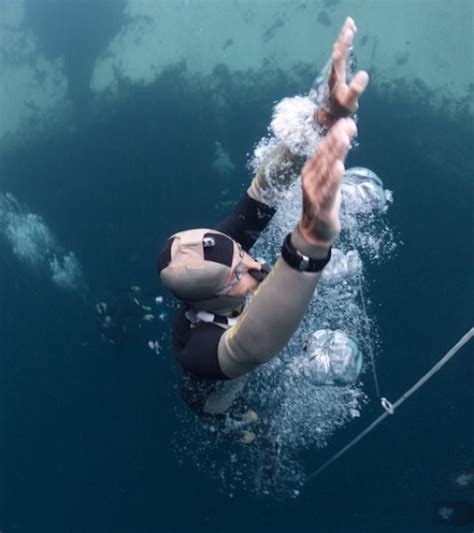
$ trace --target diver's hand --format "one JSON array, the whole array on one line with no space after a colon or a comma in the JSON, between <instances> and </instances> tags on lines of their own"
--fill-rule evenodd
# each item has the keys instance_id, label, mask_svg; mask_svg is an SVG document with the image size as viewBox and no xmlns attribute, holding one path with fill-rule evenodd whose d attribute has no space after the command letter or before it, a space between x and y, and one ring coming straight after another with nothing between
<instances>
[{"instance_id":1,"label":"diver's hand","mask_svg":"<svg viewBox=\"0 0 474 533\"><path fill-rule=\"evenodd\" d=\"M316 121L324 127L329 128L335 123L337 119L350 115L357 111L358 105L358 100L366 88L369 80L368 72L362 71L358 71L353 77L349 84L346 83L346 64L357 28L352 18L348 17L345 22L338 37L333 45L331 70L328 81L329 89L328 109L319 108L316 110L315 117Z\"/></svg>"},{"instance_id":2,"label":"diver's hand","mask_svg":"<svg viewBox=\"0 0 474 533\"><path fill-rule=\"evenodd\" d=\"M357 130L355 123L351 118L339 119L318 147L312 157L304 166L302 172L303 212L298 227L303 237L308 243L327 249L340 231L339 211L341 199L340 184L345 169L344 162L350 143Z\"/></svg>"}]
</instances>

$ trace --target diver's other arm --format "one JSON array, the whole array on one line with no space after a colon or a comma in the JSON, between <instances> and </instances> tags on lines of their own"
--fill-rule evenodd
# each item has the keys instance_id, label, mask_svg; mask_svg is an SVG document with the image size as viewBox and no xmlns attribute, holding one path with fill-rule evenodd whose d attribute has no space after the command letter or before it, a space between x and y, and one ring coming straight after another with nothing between
<instances>
[{"instance_id":1,"label":"diver's other arm","mask_svg":"<svg viewBox=\"0 0 474 533\"><path fill-rule=\"evenodd\" d=\"M324 127L329 129L339 118L343 118L354 114L358 108L358 99L367 87L369 79L367 72L363 71L358 71L352 78L348 85L346 81L346 65L352 45L357 29L354 20L348 17L345 21L340 33L333 46L332 55L332 63L328 81L328 100L325 107L317 107L315 114L315 120Z\"/></svg>"},{"instance_id":2,"label":"diver's other arm","mask_svg":"<svg viewBox=\"0 0 474 533\"><path fill-rule=\"evenodd\" d=\"M281 256L272 271L259 287L235 325L224 333L219 342L218 349L218 359L221 370L227 377L234 378L249 372L259 365L273 359L287 343L297 328L307 309L322 271L302 271L289 265ZM335 125L302 170L303 212L300 222L291 236L291 245L307 258L324 263L329 256L331 244L339 232L340 184L344 170L344 160L352 138L357 131L353 119L341 119Z\"/></svg>"},{"instance_id":3,"label":"diver's other arm","mask_svg":"<svg viewBox=\"0 0 474 533\"><path fill-rule=\"evenodd\" d=\"M247 194L255 200L274 208L283 194L295 180L298 176L304 164L304 158L292 154L288 149L281 141L260 164L257 170L256 174L247 190Z\"/></svg>"},{"instance_id":4,"label":"diver's other arm","mask_svg":"<svg viewBox=\"0 0 474 533\"><path fill-rule=\"evenodd\" d=\"M244 250L248 252L252 247L260 235L265 229L271 220L276 210L263 203L258 201L251 197L246 192L230 214L223 220L216 225L214 229L226 234L241 244Z\"/></svg>"},{"instance_id":5,"label":"diver's other arm","mask_svg":"<svg viewBox=\"0 0 474 533\"><path fill-rule=\"evenodd\" d=\"M293 155L285 145L280 142L259 165L256 174L247 190L230 215L216 225L215 229L228 235L241 244L246 252L251 249L260 235L268 225L276 211L276 206L283 193L287 191L292 182L297 178L305 162L304 158Z\"/></svg>"},{"instance_id":6,"label":"diver's other arm","mask_svg":"<svg viewBox=\"0 0 474 533\"><path fill-rule=\"evenodd\" d=\"M369 78L365 71L358 71L348 85L346 79L346 68L354 37L357 31L353 18L347 17L333 46L331 68L327 84L327 100L312 112L314 121L312 128L319 132L321 140L326 132L338 119L350 116L357 111L359 98L367 86ZM262 203L275 207L285 192L300 173L305 161L305 157L292 152L286 144L285 136L281 136L281 130L276 136L281 140L260 164L255 176L247 192L250 197ZM285 119L283 130L292 129ZM308 128L305 121L295 127ZM290 100L301 100L300 96ZM308 118L311 122L311 113ZM310 107L315 105L310 102Z\"/></svg>"}]
</instances>

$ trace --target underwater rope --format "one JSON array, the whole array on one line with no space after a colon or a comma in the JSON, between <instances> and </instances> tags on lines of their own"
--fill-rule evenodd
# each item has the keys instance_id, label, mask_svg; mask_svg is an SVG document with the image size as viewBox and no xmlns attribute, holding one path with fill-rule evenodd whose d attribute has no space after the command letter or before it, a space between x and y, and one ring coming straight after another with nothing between
<instances>
[{"instance_id":1,"label":"underwater rope","mask_svg":"<svg viewBox=\"0 0 474 533\"><path fill-rule=\"evenodd\" d=\"M360 272L357 276L357 280L358 290L361 302L365 332L367 339L367 348L371 364L371 368L375 390L377 397L380 399L381 395L374 354L370 340L370 321L365 300L363 282L363 272ZM352 248L358 252L354 235L351 227L349 225L348 232L349 242ZM344 203L340 206L344 216L347 216L347 209Z\"/></svg>"},{"instance_id":2,"label":"underwater rope","mask_svg":"<svg viewBox=\"0 0 474 533\"><path fill-rule=\"evenodd\" d=\"M326 462L307 477L306 482L310 481L316 477L331 464L344 454L388 416L394 414L395 410L417 390L422 386L439 370L474 336L474 328L473 326L429 371L408 390L393 404L389 402L386 398L382 398L381 403L386 412L381 415L356 437Z\"/></svg>"},{"instance_id":3,"label":"underwater rope","mask_svg":"<svg viewBox=\"0 0 474 533\"><path fill-rule=\"evenodd\" d=\"M369 355L371 362L371 366L375 389L377 397L381 398L379 383L376 369L375 358L370 341L370 331L369 320L365 300L362 283L362 274L359 274L358 277L359 293L361 301L364 318L364 323L366 330L366 335L369 340L368 343L368 349Z\"/></svg>"}]
</instances>

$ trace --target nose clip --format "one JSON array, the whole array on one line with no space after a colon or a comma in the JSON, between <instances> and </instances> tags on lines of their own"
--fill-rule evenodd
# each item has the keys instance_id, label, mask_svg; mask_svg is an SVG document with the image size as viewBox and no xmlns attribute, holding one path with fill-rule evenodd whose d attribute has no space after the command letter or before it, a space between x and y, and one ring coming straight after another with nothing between
<instances>
[{"instance_id":1,"label":"nose clip","mask_svg":"<svg viewBox=\"0 0 474 533\"><path fill-rule=\"evenodd\" d=\"M253 269L249 269L248 272L250 275L260 283L261 282L267 277L271 270L271 267L267 264L262 262L261 266L261 270Z\"/></svg>"}]
</instances>

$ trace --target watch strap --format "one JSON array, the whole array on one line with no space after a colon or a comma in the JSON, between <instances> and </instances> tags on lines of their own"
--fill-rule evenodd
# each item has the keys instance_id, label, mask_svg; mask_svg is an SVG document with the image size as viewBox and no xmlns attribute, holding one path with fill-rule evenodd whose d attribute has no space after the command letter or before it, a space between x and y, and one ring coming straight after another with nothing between
<instances>
[{"instance_id":1,"label":"watch strap","mask_svg":"<svg viewBox=\"0 0 474 533\"><path fill-rule=\"evenodd\" d=\"M284 259L289 266L296 270L306 272L321 272L331 259L331 247L329 248L327 257L322 259L315 259L305 255L295 248L291 240L291 234L288 234L284 241L281 252Z\"/></svg>"}]
</instances>

